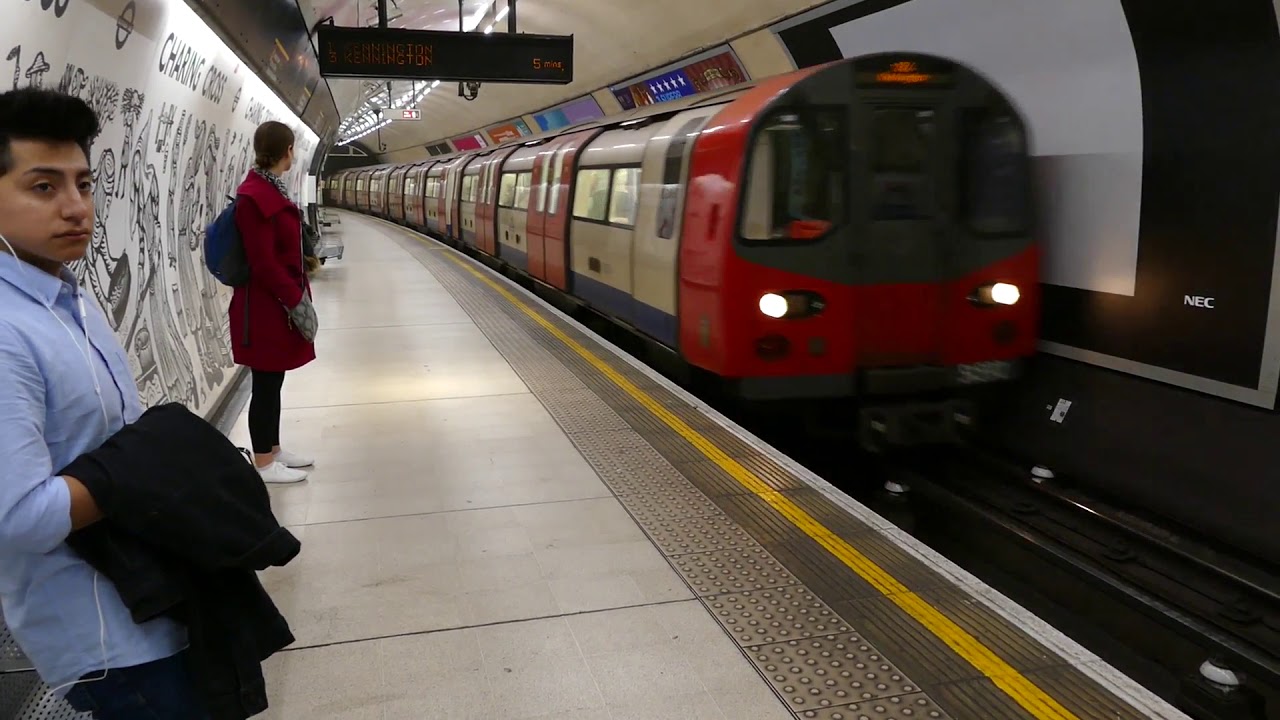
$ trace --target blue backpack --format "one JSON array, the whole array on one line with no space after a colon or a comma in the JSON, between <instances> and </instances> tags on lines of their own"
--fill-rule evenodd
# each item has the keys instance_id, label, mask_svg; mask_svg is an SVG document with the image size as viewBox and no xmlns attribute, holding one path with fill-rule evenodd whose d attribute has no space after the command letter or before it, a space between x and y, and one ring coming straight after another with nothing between
<instances>
[{"instance_id":1,"label":"blue backpack","mask_svg":"<svg viewBox=\"0 0 1280 720\"><path fill-rule=\"evenodd\" d=\"M247 285L250 277L250 270L240 234L235 222L235 212L237 200L228 196L230 203L206 229L204 244L206 265L211 274L223 284L232 287L241 287Z\"/></svg>"}]
</instances>

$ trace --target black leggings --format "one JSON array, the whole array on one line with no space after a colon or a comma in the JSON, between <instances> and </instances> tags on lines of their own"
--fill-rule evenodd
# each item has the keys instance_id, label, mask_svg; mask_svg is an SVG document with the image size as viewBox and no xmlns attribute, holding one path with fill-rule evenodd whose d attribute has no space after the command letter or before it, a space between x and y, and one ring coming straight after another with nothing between
<instances>
[{"instance_id":1,"label":"black leggings","mask_svg":"<svg viewBox=\"0 0 1280 720\"><path fill-rule=\"evenodd\" d=\"M249 404L248 425L254 454L270 454L279 443L281 412L281 391L285 376L285 372L271 372L252 370L252 396Z\"/></svg>"}]
</instances>

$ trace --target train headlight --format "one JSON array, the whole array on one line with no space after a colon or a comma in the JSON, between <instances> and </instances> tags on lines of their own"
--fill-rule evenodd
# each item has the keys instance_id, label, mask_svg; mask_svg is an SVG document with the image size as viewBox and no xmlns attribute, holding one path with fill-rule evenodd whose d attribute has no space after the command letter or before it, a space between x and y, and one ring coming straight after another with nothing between
<instances>
[{"instance_id":1,"label":"train headlight","mask_svg":"<svg viewBox=\"0 0 1280 720\"><path fill-rule=\"evenodd\" d=\"M1020 292L1017 286L1009 283L997 283L991 286L991 298L994 303L1005 305L1013 305L1017 303L1020 298Z\"/></svg>"},{"instance_id":2,"label":"train headlight","mask_svg":"<svg viewBox=\"0 0 1280 720\"><path fill-rule=\"evenodd\" d=\"M772 318L781 318L787 315L789 304L787 298L781 295L773 293L767 293L760 298L759 303L759 308L762 314Z\"/></svg>"},{"instance_id":3,"label":"train headlight","mask_svg":"<svg viewBox=\"0 0 1280 720\"><path fill-rule=\"evenodd\" d=\"M1012 306L1020 300L1020 290L1015 284L999 282L977 288L970 298L975 304L986 305L999 305Z\"/></svg>"}]
</instances>

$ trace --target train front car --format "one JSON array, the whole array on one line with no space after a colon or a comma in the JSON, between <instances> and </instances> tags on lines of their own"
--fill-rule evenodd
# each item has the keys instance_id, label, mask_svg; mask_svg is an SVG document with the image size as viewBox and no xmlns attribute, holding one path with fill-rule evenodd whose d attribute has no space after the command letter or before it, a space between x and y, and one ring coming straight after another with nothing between
<instances>
[{"instance_id":1,"label":"train front car","mask_svg":"<svg viewBox=\"0 0 1280 720\"><path fill-rule=\"evenodd\" d=\"M1038 327L1039 248L1033 239L1029 157L1025 125L1006 96L971 70L938 57L892 54L855 58L765 81L713 118L697 141L691 161L688 207L681 253L681 352L692 364L729 380L732 393L748 401L805 400L815 409L827 398L840 414L856 399L857 434L865 447L876 449L958 441L974 426L979 388L1015 378L1020 361L1034 352Z\"/></svg>"}]
</instances>

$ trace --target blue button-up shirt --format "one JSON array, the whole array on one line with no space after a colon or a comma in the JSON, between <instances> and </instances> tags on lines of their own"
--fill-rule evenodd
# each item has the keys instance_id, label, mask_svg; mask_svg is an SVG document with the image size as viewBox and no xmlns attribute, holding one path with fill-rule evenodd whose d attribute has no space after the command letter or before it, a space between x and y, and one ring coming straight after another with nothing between
<instances>
[{"instance_id":1,"label":"blue button-up shirt","mask_svg":"<svg viewBox=\"0 0 1280 720\"><path fill-rule=\"evenodd\" d=\"M127 359L97 303L85 301L86 317L80 315L79 290L68 270L59 279L0 251L0 594L5 622L41 677L55 688L104 669L127 667L170 657L187 646L184 627L165 618L136 625L111 582L100 576L64 542L71 530L69 492L63 479L53 475L80 455L100 446L108 437L141 416L142 408Z\"/></svg>"}]
</instances>

